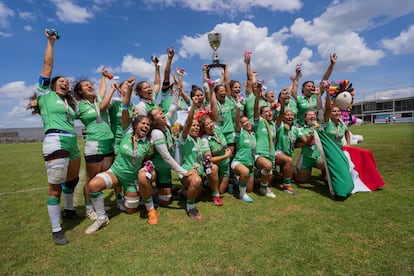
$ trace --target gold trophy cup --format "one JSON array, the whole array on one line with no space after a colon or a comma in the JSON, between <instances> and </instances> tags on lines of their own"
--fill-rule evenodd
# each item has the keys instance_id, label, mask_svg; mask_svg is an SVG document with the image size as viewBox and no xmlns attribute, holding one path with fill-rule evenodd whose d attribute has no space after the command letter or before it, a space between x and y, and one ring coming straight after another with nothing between
<instances>
[{"instance_id":1,"label":"gold trophy cup","mask_svg":"<svg viewBox=\"0 0 414 276\"><path fill-rule=\"evenodd\" d=\"M209 43L214 52L213 51L212 60L212 64L210 64L209 63L208 68L220 67L224 68L224 64L220 64L220 61L218 57L217 50L219 47L221 43L221 33L209 33L208 36Z\"/></svg>"}]
</instances>

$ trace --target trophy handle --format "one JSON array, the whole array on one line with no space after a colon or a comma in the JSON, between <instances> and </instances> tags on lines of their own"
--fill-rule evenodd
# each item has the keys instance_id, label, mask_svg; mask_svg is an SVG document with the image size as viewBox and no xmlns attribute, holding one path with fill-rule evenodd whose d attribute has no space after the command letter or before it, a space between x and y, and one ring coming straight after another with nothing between
<instances>
[{"instance_id":1,"label":"trophy handle","mask_svg":"<svg viewBox=\"0 0 414 276\"><path fill-rule=\"evenodd\" d=\"M226 65L224 64L216 63L211 64L207 65L207 69L206 74L207 72L207 78L210 79L210 70L213 68L222 68L224 70Z\"/></svg>"}]
</instances>

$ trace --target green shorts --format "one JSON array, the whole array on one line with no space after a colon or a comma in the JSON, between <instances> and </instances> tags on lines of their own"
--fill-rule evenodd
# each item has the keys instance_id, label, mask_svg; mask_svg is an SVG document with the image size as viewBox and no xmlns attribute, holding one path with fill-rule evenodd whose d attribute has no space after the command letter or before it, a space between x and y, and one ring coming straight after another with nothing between
<instances>
[{"instance_id":1,"label":"green shorts","mask_svg":"<svg viewBox=\"0 0 414 276\"><path fill-rule=\"evenodd\" d=\"M114 151L114 139L106 139L108 140L92 141L87 141L85 142L84 151L84 156L101 155L106 156L112 154Z\"/></svg>"},{"instance_id":2,"label":"green shorts","mask_svg":"<svg viewBox=\"0 0 414 276\"><path fill-rule=\"evenodd\" d=\"M217 164L218 166L218 173L219 177L224 178L229 177L230 175L230 170L229 166L230 158L228 158Z\"/></svg>"},{"instance_id":3,"label":"green shorts","mask_svg":"<svg viewBox=\"0 0 414 276\"><path fill-rule=\"evenodd\" d=\"M45 136L43 141L42 152L45 158L55 152L63 150L69 152L69 159L72 160L80 158L80 153L79 148L77 143L77 139L76 135L72 134L60 133L50 133Z\"/></svg>"},{"instance_id":4,"label":"green shorts","mask_svg":"<svg viewBox=\"0 0 414 276\"><path fill-rule=\"evenodd\" d=\"M299 164L301 161L301 165L298 168L301 170L308 171L312 169L312 168L316 168L319 160L320 160L321 157L316 158L300 155L298 161Z\"/></svg>"}]
</instances>

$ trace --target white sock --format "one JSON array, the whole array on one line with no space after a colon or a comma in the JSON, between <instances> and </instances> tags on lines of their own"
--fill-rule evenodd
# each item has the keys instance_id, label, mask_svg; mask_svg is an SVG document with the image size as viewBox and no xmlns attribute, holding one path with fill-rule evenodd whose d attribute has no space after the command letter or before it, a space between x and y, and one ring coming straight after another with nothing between
<instances>
[{"instance_id":1,"label":"white sock","mask_svg":"<svg viewBox=\"0 0 414 276\"><path fill-rule=\"evenodd\" d=\"M91 200L97 216L99 220L105 220L107 216L106 217L104 202L104 198L102 193L96 198L92 198L91 196Z\"/></svg>"},{"instance_id":2,"label":"white sock","mask_svg":"<svg viewBox=\"0 0 414 276\"><path fill-rule=\"evenodd\" d=\"M61 213L60 209L60 205L47 205L48 212L50 219L52 227L52 232L57 232L62 230L61 224L60 223Z\"/></svg>"},{"instance_id":3,"label":"white sock","mask_svg":"<svg viewBox=\"0 0 414 276\"><path fill-rule=\"evenodd\" d=\"M187 202L186 209L188 211L191 209L195 208L195 204L188 204Z\"/></svg>"},{"instance_id":4,"label":"white sock","mask_svg":"<svg viewBox=\"0 0 414 276\"><path fill-rule=\"evenodd\" d=\"M151 202L147 203L145 203L146 210L149 211L153 209L154 209L154 204L152 200Z\"/></svg>"},{"instance_id":5,"label":"white sock","mask_svg":"<svg viewBox=\"0 0 414 276\"><path fill-rule=\"evenodd\" d=\"M246 193L247 187L243 187L239 186L240 196L241 199Z\"/></svg>"}]
</instances>

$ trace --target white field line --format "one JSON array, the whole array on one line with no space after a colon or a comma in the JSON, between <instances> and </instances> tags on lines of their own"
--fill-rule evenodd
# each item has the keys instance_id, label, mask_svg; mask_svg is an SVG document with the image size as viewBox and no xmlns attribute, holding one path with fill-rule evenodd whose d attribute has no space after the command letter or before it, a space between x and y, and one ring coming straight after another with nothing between
<instances>
[{"instance_id":1,"label":"white field line","mask_svg":"<svg viewBox=\"0 0 414 276\"><path fill-rule=\"evenodd\" d=\"M10 195L15 194L24 193L36 191L43 190L47 190L50 188L47 186L43 186L45 187L39 187L28 189L21 190L17 191L5 192L0 192L0 196L6 195ZM84 171L82 170L81 170L79 175L80 179L78 184L85 181L84 175Z\"/></svg>"}]
</instances>

